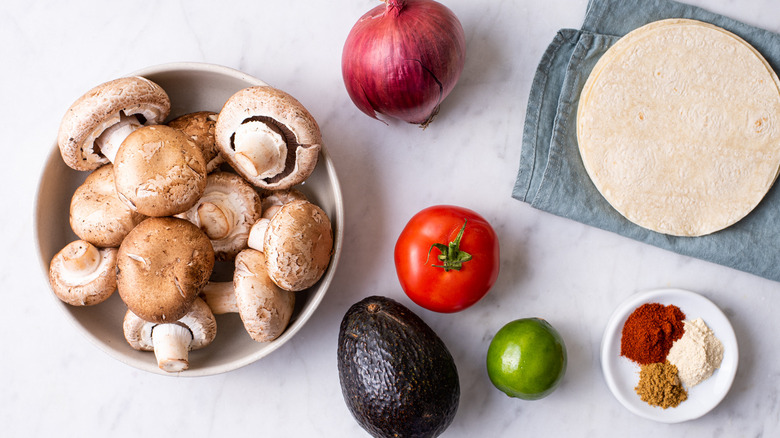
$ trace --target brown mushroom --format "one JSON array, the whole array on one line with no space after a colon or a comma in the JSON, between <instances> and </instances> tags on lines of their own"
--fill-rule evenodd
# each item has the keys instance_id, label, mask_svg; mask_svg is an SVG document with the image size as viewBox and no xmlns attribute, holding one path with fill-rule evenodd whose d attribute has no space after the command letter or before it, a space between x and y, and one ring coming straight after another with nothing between
<instances>
[{"instance_id":1,"label":"brown mushroom","mask_svg":"<svg viewBox=\"0 0 780 438\"><path fill-rule=\"evenodd\" d=\"M205 191L195 205L178 216L188 220L201 228L211 240L217 260L232 260L238 252L247 247L247 241L251 227L261 216L261 201L260 197L253 187L237 174L226 172L215 172L208 175Z\"/></svg>"},{"instance_id":2,"label":"brown mushroom","mask_svg":"<svg viewBox=\"0 0 780 438\"><path fill-rule=\"evenodd\" d=\"M216 126L216 141L225 160L240 174L252 184L262 189L277 190L289 188L304 181L315 168L322 142L320 130L315 120L302 104L286 92L267 86L257 86L244 89L231 96L220 111Z\"/></svg>"},{"instance_id":3,"label":"brown mushroom","mask_svg":"<svg viewBox=\"0 0 780 438\"><path fill-rule=\"evenodd\" d=\"M76 190L71 200L70 209L70 225L75 234L81 239L101 247L118 247L124 238L145 216L131 210L117 195L112 164L107 164L92 172Z\"/></svg>"},{"instance_id":4,"label":"brown mushroom","mask_svg":"<svg viewBox=\"0 0 780 438\"><path fill-rule=\"evenodd\" d=\"M115 182L119 198L135 211L148 216L168 216L183 212L190 208L198 201L206 187L206 165L201 151L183 132L165 125L141 127L127 137L118 151L114 165Z\"/></svg>"},{"instance_id":5,"label":"brown mushroom","mask_svg":"<svg viewBox=\"0 0 780 438\"><path fill-rule=\"evenodd\" d=\"M134 349L144 351L154 351L159 368L167 372L180 372L189 368L189 351L202 348L210 344L216 336L216 321L207 304L201 299L197 298L184 316L175 322L157 324L140 318L131 311L127 310L123 323L123 329L126 340Z\"/></svg>"},{"instance_id":6,"label":"brown mushroom","mask_svg":"<svg viewBox=\"0 0 780 438\"><path fill-rule=\"evenodd\" d=\"M117 79L98 85L77 99L67 110L60 124L58 135L58 144L64 162L70 167L76 170L92 170L113 161L117 150L125 137L131 132L145 125L162 123L170 112L170 102L167 94L158 84L141 77L127 77Z\"/></svg>"},{"instance_id":7,"label":"brown mushroom","mask_svg":"<svg viewBox=\"0 0 780 438\"><path fill-rule=\"evenodd\" d=\"M76 306L91 306L102 302L109 298L117 288L116 273L117 248L109 248L99 249L87 241L78 240L68 244L54 256L50 264L49 277L52 290L59 299L68 304Z\"/></svg>"},{"instance_id":8,"label":"brown mushroom","mask_svg":"<svg viewBox=\"0 0 780 438\"><path fill-rule=\"evenodd\" d=\"M270 220L277 211L285 204L295 200L302 200L307 201L306 196L301 192L293 188L289 189L268 192L262 199L261 205L262 207L262 217L251 227L247 244L250 248L262 249L266 229Z\"/></svg>"},{"instance_id":9,"label":"brown mushroom","mask_svg":"<svg viewBox=\"0 0 780 438\"><path fill-rule=\"evenodd\" d=\"M262 219L257 222L250 234L249 247L264 252L269 276L282 290L299 291L309 288L321 278L330 262L333 248L333 234L330 221L326 213L319 207L307 201L296 200L283 205L271 219Z\"/></svg>"},{"instance_id":10,"label":"brown mushroom","mask_svg":"<svg viewBox=\"0 0 780 438\"><path fill-rule=\"evenodd\" d=\"M269 219L276 213L281 206L295 200L307 200L307 197L297 189L291 188L290 189L273 191L262 197L262 217Z\"/></svg>"},{"instance_id":11,"label":"brown mushroom","mask_svg":"<svg viewBox=\"0 0 780 438\"><path fill-rule=\"evenodd\" d=\"M142 222L129 233L120 245L117 257L117 283L120 296L130 310L144 320L160 323L176 321L187 313L192 303L208 281L213 269L215 261L213 249L209 239L198 227L188 221L177 218L167 217L163 218L149 218Z\"/></svg>"},{"instance_id":12,"label":"brown mushroom","mask_svg":"<svg viewBox=\"0 0 780 438\"><path fill-rule=\"evenodd\" d=\"M236 256L234 276L232 282L209 282L200 294L215 314L238 313L246 330L252 339L258 342L272 341L282 334L289 322L294 309L295 293L281 289L268 276L263 253L252 249L245 249Z\"/></svg>"},{"instance_id":13,"label":"brown mushroom","mask_svg":"<svg viewBox=\"0 0 780 438\"><path fill-rule=\"evenodd\" d=\"M205 159L207 172L214 172L225 160L220 153L215 141L215 128L217 117L217 113L209 111L200 111L183 115L167 123L167 125L173 127L182 131L189 136L201 150Z\"/></svg>"}]
</instances>

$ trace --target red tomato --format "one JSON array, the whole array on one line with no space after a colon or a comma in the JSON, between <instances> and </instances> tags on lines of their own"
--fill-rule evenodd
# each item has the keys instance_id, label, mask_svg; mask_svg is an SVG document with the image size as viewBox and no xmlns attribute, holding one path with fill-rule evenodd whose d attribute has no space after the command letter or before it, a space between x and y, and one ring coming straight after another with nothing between
<instances>
[{"instance_id":1,"label":"red tomato","mask_svg":"<svg viewBox=\"0 0 780 438\"><path fill-rule=\"evenodd\" d=\"M427 208L414 215L401 233L395 246L394 257L397 275L404 291L416 304L433 311L445 313L457 312L467 308L485 296L494 284L498 276L500 260L498 239L491 225L475 211L455 206L441 205Z\"/></svg>"}]
</instances>

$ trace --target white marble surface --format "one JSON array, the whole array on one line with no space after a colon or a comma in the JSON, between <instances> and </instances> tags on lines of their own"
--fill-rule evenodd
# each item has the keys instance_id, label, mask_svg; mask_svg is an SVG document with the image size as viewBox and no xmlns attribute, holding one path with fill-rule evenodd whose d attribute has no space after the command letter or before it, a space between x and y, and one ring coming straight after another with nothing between
<instances>
[{"instance_id":1,"label":"white marble surface","mask_svg":"<svg viewBox=\"0 0 780 438\"><path fill-rule=\"evenodd\" d=\"M0 340L5 356L0 363L0 435L7 437L96 436L364 436L342 400L335 363L338 325L349 305L370 294L388 295L410 306L438 332L455 356L463 391L457 415L445 437L502 436L779 436L780 420L779 284L720 266L684 257L535 210L509 197L518 165L527 93L538 60L557 29L580 25L587 0L446 1L465 27L468 55L462 79L428 130L402 124L386 126L363 115L351 103L341 82L340 57L345 36L358 17L378 2L370 0L249 2L162 1L114 2L82 1L45 2L9 0L0 4L0 118L3 122L2 233ZM297 96L317 118L341 178L347 212L344 249L334 284L316 314L290 343L257 363L220 375L190 379L154 375L131 368L104 354L81 335L52 300L34 247L32 214L37 181L63 113L72 101L90 87L146 66L176 61L210 62L240 69ZM718 304L730 318L740 343L740 365L733 387L721 404L702 419L675 425L654 423L631 414L612 397L602 378L598 356L601 333L613 309L633 292L662 287L680 287L700 292ZM394 241L408 218L427 205L454 203L479 211L495 226L502 243L501 275L493 291L474 307L454 315L435 314L415 306L401 293L391 260ZM491 387L483 360L491 335L506 322L526 316L544 317L560 330L568 345L569 368L562 386L550 397L532 403L509 398ZM780 32L780 11L773 0L689 0L752 24Z\"/></svg>"}]
</instances>

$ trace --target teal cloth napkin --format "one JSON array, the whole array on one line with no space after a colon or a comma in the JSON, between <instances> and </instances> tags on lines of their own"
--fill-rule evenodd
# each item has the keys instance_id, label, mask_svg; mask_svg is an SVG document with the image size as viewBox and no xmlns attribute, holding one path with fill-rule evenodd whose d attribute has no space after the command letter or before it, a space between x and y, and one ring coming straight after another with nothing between
<instances>
[{"instance_id":1,"label":"teal cloth napkin","mask_svg":"<svg viewBox=\"0 0 780 438\"><path fill-rule=\"evenodd\" d=\"M738 223L716 233L699 237L675 237L647 230L628 221L607 202L594 186L582 164L576 140L576 114L580 92L590 72L602 54L623 35L647 23L668 18L688 18L709 22L735 33L752 45L766 58L775 71L780 64L780 35L692 6L669 0L590 0L581 30L563 29L558 32L542 57L534 78L529 98L523 135L520 165L512 196L540 210L571 219L681 254L706 260L780 282L780 190L776 183L756 209Z\"/></svg>"}]
</instances>

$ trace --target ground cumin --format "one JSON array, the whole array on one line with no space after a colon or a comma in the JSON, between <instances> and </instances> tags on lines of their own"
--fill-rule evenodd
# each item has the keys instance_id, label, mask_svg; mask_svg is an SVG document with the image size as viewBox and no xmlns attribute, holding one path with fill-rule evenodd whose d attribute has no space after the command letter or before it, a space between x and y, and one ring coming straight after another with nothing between
<instances>
[{"instance_id":1,"label":"ground cumin","mask_svg":"<svg viewBox=\"0 0 780 438\"><path fill-rule=\"evenodd\" d=\"M675 340L679 339L684 333L683 321L686 315L675 305L664 305L657 303L647 303L638 307L629 315L622 329L621 346L621 355L641 365L664 362Z\"/></svg>"},{"instance_id":2,"label":"ground cumin","mask_svg":"<svg viewBox=\"0 0 780 438\"><path fill-rule=\"evenodd\" d=\"M642 400L653 406L658 406L664 409L677 406L683 401L687 399L687 393L680 381L678 374L677 367L667 361L660 363L654 363L641 366L639 383L635 388L635 390Z\"/></svg>"}]
</instances>

